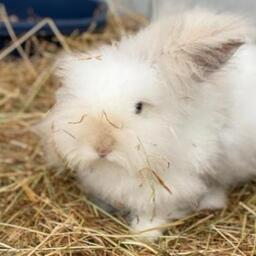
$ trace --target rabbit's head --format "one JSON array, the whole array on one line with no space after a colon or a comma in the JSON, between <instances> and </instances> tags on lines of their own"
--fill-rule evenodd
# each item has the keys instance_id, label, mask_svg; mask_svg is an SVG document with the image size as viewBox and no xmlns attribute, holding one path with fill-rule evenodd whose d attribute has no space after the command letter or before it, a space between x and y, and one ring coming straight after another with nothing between
<instances>
[{"instance_id":1,"label":"rabbit's head","mask_svg":"<svg viewBox=\"0 0 256 256\"><path fill-rule=\"evenodd\" d=\"M63 85L57 93L56 104L39 126L39 130L46 135L47 144L51 149L51 154L73 167L86 168L105 162L121 167L130 172L145 168L150 164L154 165L153 162L165 169L170 165L164 155L170 150L167 141L172 134L171 125L168 120L172 112L171 107L170 96L165 83L159 77L157 69L141 60L128 57L102 53L101 57L93 55L89 58L81 56L71 56L60 61L60 67L57 74L61 77ZM171 120L175 121L174 115Z\"/></svg>"}]
</instances>

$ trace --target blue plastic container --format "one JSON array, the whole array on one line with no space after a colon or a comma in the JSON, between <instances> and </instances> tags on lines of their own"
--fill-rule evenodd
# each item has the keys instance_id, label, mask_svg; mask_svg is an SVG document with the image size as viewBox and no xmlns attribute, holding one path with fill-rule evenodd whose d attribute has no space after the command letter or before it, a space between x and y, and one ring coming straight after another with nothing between
<instances>
[{"instance_id":1,"label":"blue plastic container","mask_svg":"<svg viewBox=\"0 0 256 256\"><path fill-rule=\"evenodd\" d=\"M17 21L11 23L17 35L23 34L33 27L43 18L47 17L52 18L60 30L64 34L69 34L76 30L81 32L86 30L93 20L96 24L96 27L100 27L104 25L106 20L106 5L103 1L97 0L1 0L0 2L5 5L9 16L17 18ZM0 36L4 37L9 35L3 23L0 21ZM45 27L40 31L42 35L51 36L52 32L49 27Z\"/></svg>"}]
</instances>

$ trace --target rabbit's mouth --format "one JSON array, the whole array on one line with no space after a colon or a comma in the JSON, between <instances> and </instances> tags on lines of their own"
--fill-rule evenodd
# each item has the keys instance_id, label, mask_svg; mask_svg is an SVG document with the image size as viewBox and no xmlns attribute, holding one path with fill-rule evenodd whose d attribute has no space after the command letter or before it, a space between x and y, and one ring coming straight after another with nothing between
<instances>
[{"instance_id":1,"label":"rabbit's mouth","mask_svg":"<svg viewBox=\"0 0 256 256\"><path fill-rule=\"evenodd\" d=\"M98 158L93 161L91 165L103 165L119 167L120 169L124 169L127 170L131 169L131 165L129 160L122 154L114 151L109 154L103 157L99 156L98 157Z\"/></svg>"}]
</instances>

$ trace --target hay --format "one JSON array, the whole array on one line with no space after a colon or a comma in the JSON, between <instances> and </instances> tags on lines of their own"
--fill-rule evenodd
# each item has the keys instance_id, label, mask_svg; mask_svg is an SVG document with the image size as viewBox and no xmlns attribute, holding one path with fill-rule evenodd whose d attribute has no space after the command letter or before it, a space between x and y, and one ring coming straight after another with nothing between
<instances>
[{"instance_id":1,"label":"hay","mask_svg":"<svg viewBox=\"0 0 256 256\"><path fill-rule=\"evenodd\" d=\"M42 40L33 35L30 39L25 38L26 44L22 53L23 59L8 57L0 53L1 58L4 57L0 64L0 255L30 256L35 255L65 255L69 256L88 255L221 255L255 255L256 251L256 192L255 183L247 184L233 192L230 197L230 202L227 208L218 212L210 212L206 211L189 216L184 219L166 225L170 230L155 244L140 242L128 232L127 222L120 216L112 216L102 210L88 200L81 190L72 173L67 170L60 175L55 170L47 169L38 139L29 129L53 104L53 98L54 92L59 85L53 78L51 65L58 51L56 45ZM100 44L117 40L124 31L133 31L138 29L139 17L128 19L110 19L107 28L101 33L92 34L90 31L79 36L74 34L64 40L59 37L64 48L69 49L87 50ZM27 57L31 50L36 51L32 58Z\"/></svg>"}]
</instances>

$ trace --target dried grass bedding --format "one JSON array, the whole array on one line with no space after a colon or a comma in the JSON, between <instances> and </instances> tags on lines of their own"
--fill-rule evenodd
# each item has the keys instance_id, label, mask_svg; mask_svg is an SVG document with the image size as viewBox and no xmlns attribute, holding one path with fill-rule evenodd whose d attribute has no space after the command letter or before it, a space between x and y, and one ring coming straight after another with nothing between
<instances>
[{"instance_id":1,"label":"dried grass bedding","mask_svg":"<svg viewBox=\"0 0 256 256\"><path fill-rule=\"evenodd\" d=\"M30 126L36 123L52 105L54 100L54 92L58 86L52 74L52 64L59 50L56 44L48 42L34 36L26 40L22 58L0 55L1 60L0 65L0 255L38 255L57 255L61 256L96 255L221 255L256 255L256 188L255 183L247 184L237 189L231 193L228 207L218 212L212 212L206 211L192 215L184 219L170 223L169 230L159 242L154 244L139 241L129 233L126 221L120 216L112 216L102 210L88 200L81 190L71 171L67 170L61 174L52 169L47 168L38 138L30 130ZM93 25L90 31L81 35L72 35L59 42L66 49L87 50L100 44L118 40L123 33L137 30L144 20L137 16L130 15L129 19L121 19L113 18L109 19L108 26L100 33L93 33ZM28 57L31 50L35 53L32 57Z\"/></svg>"}]
</instances>

